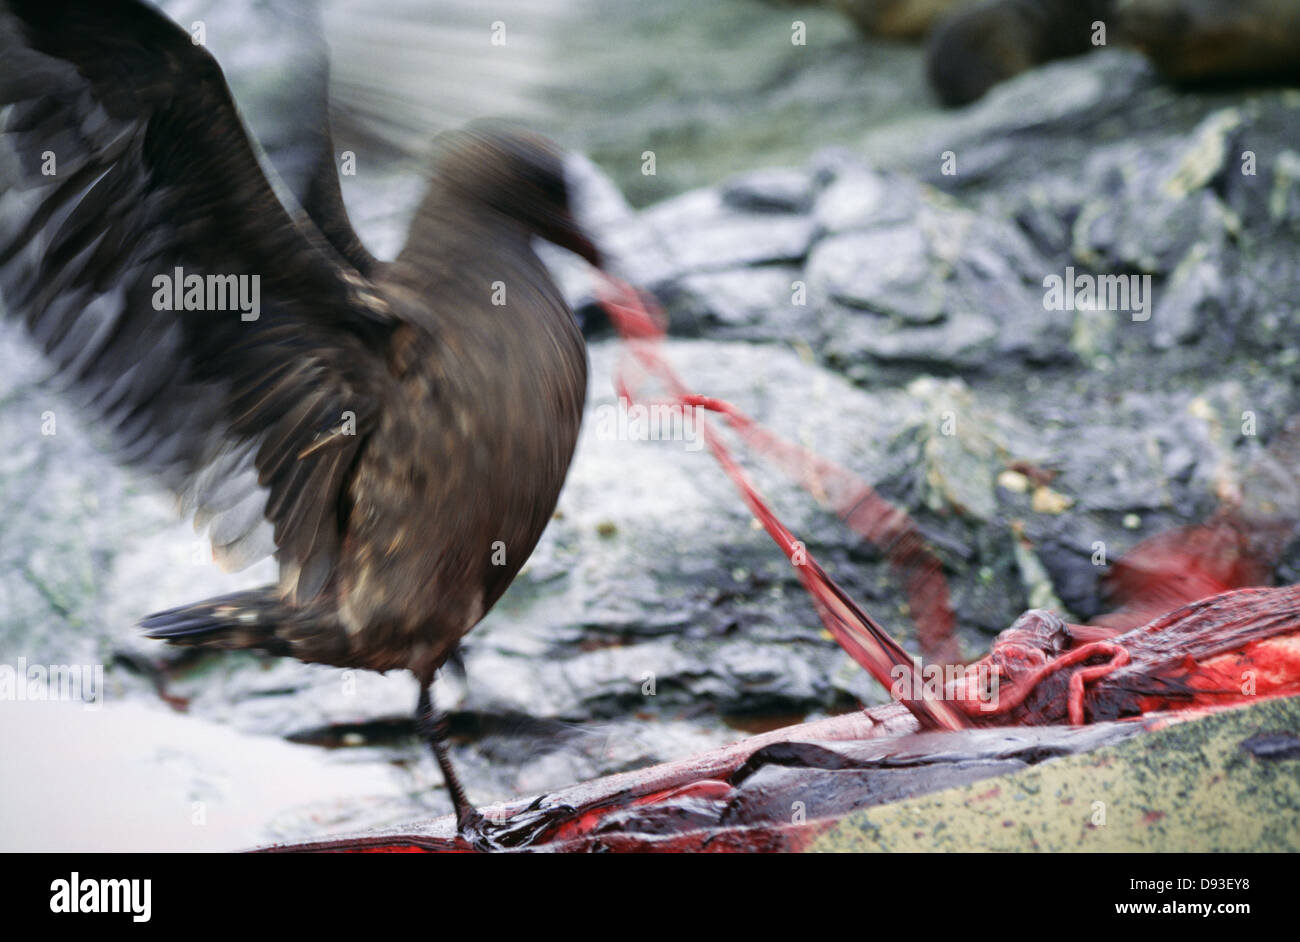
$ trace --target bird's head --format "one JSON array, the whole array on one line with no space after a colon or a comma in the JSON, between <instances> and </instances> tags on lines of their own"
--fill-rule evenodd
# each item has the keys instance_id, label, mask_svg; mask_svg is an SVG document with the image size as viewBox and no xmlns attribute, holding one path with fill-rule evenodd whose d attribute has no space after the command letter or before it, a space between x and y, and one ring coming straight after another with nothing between
<instances>
[{"instance_id":1,"label":"bird's head","mask_svg":"<svg viewBox=\"0 0 1300 942\"><path fill-rule=\"evenodd\" d=\"M594 243L573 217L570 204L570 191L565 155L552 143L540 135L500 126L485 124L454 132L441 138L435 169L442 185L524 224L530 232L578 255L599 269L602 265L601 256Z\"/></svg>"}]
</instances>

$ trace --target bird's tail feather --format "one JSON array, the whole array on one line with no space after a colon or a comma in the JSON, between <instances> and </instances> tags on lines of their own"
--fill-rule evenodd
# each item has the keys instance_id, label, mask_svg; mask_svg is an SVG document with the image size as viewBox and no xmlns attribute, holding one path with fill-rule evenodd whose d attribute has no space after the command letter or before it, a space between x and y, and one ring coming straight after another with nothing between
<instances>
[{"instance_id":1,"label":"bird's tail feather","mask_svg":"<svg viewBox=\"0 0 1300 942\"><path fill-rule=\"evenodd\" d=\"M282 600L275 585L226 595L156 613L142 620L140 624L147 637L182 646L199 646L224 649L256 649L279 655L289 654L289 641L277 634L277 629L284 627L294 614Z\"/></svg>"}]
</instances>

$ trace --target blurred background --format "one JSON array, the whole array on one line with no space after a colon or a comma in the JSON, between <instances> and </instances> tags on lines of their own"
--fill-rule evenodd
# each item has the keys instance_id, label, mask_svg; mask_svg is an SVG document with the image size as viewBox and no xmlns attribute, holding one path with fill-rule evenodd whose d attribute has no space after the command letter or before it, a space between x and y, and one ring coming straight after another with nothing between
<instances>
[{"instance_id":1,"label":"blurred background","mask_svg":"<svg viewBox=\"0 0 1300 942\"><path fill-rule=\"evenodd\" d=\"M327 0L323 3L171 0L160 5L185 27L200 19L249 124L270 157L293 148L319 116L304 89L328 80L336 149L357 156L342 188L358 233L381 258L396 253L423 185L424 157L436 132L482 115L516 119L586 156L575 201L622 276L655 292L670 314L669 359L698 392L728 399L781 433L852 469L915 517L945 565L964 658L979 657L1024 608L1051 607L1080 622L1106 612L1106 566L1148 536L1212 519L1232 519L1234 539L1220 550L1285 582L1298 582L1296 445L1300 207L1299 14L1291 0L1042 2L671 0ZM224 849L406 822L451 811L439 775L412 729L413 679L315 667L248 654L186 654L137 637L136 619L161 608L273 580L272 563L225 575L158 486L110 463L100 435L41 385L41 360L6 323L0 354L0 664L104 664L105 702L0 704L0 847L11 849ZM451 717L455 759L472 798L481 805L690 754L761 731L887 699L823 631L796 578L705 454L676 443L603 440L589 413L612 404L618 345L595 305L583 265L552 250L546 256L585 326L592 362L588 421L555 519L516 585L465 643L465 678L447 670L436 695ZM754 469L780 514L862 606L912 647L910 612L885 559L786 482ZM1151 278L1149 320L1123 310L1047 309L1043 280L1068 272ZM58 413L58 435L38 434L45 411Z\"/></svg>"}]
</instances>

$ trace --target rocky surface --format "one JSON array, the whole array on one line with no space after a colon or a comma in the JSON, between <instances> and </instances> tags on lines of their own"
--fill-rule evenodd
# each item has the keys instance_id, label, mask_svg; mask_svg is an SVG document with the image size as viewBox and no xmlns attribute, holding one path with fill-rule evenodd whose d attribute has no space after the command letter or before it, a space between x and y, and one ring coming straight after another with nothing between
<instances>
[{"instance_id":1,"label":"rocky surface","mask_svg":"<svg viewBox=\"0 0 1300 942\"><path fill-rule=\"evenodd\" d=\"M851 145L810 152L808 125L791 123L781 144L717 172L718 154L673 177L677 190L703 173L712 183L634 209L662 189L628 192L626 165L597 143L578 194L582 213L610 249L617 272L657 293L672 318L668 358L699 392L729 399L777 431L853 469L915 516L945 563L965 654L975 656L1027 606L1050 606L1082 621L1102 611L1101 566L1152 533L1202 520L1235 496L1289 533L1300 513L1294 466L1278 460L1268 445L1298 406L1295 300L1300 288L1300 157L1294 138L1300 95L1283 89L1178 93L1163 86L1139 56L1106 52L1023 74L966 111L829 115L822 144L856 128ZM474 800L485 803L689 754L755 731L885 698L822 630L795 577L697 442L623 440L601 431L615 404L611 379L619 356L580 264L548 253L591 337L592 378L587 424L556 518L520 579L465 645L466 682L450 671L437 696L451 712L455 757ZM438 814L449 808L432 763L413 737L414 681L239 655L184 655L138 639L133 621L155 609L270 580L271 564L226 576L152 483L115 469L67 400L37 384L41 364L10 329L0 340L0 662L106 664L105 735L155 736L148 748L42 765L50 783L76 776L110 796L142 778L114 771L168 762L182 739L157 691L182 703L214 766L166 778L167 795L246 807L239 827L215 817L210 847L297 838ZM907 643L913 630L888 564L788 483L754 468L779 512L852 595ZM343 181L360 233L379 253L394 251L419 178L408 162L363 154L362 172ZM1151 319L1116 310L1045 310L1044 279L1072 268L1089 275L1151 276ZM338 766L367 768L354 793L310 792L295 800L263 782ZM0 708L0 737L13 744L23 729L59 728L65 713ZM241 742L279 745L252 776L224 758ZM888 58L852 77L875 95L899 80ZM622 114L619 148L631 155L658 146ZM150 843L148 814L123 798L120 807ZM1281 559L1279 578L1299 579L1300 553ZM666 122L648 89L637 114ZM4 763L0 794L15 794L14 763ZM700 114L687 108L675 128L685 140ZM919 53L902 50L906 67L919 73Z\"/></svg>"},{"instance_id":2,"label":"rocky surface","mask_svg":"<svg viewBox=\"0 0 1300 942\"><path fill-rule=\"evenodd\" d=\"M1296 774L1300 701L1293 697L1213 714L1085 754L1057 759L1014 773L996 783L980 782L845 815L806 848L811 852L1004 851L1172 853L1293 852L1300 848L1300 778Z\"/></svg>"}]
</instances>

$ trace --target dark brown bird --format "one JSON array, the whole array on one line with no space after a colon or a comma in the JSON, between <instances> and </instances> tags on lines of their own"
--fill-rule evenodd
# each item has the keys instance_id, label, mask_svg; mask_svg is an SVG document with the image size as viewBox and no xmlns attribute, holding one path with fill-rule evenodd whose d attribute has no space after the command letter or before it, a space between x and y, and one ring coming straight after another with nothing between
<instances>
[{"instance_id":1,"label":"dark brown bird","mask_svg":"<svg viewBox=\"0 0 1300 942\"><path fill-rule=\"evenodd\" d=\"M144 3L0 0L0 289L10 315L23 321L74 393L115 431L123 460L159 474L209 529L217 558L239 565L275 550L280 583L176 608L144 619L149 635L176 644L255 649L341 667L412 670L421 686L417 717L444 772L462 832L476 832L481 822L459 787L431 709L430 684L462 637L492 608L528 558L553 512L575 446L586 392L586 355L578 325L529 242L538 235L599 264L598 253L570 216L561 156L541 138L497 129L462 132L444 141L431 183L396 261L380 263L361 246L343 210L328 132L300 208L287 209L262 171L216 61L180 28ZM258 543L264 519L273 525L274 548Z\"/></svg>"},{"instance_id":2,"label":"dark brown bird","mask_svg":"<svg viewBox=\"0 0 1300 942\"><path fill-rule=\"evenodd\" d=\"M1089 52L1093 49L1094 23L1110 21L1116 0L987 0L953 13L937 25L927 41L926 66L930 84L945 106L960 106L976 101L995 85L1040 64Z\"/></svg>"}]
</instances>

